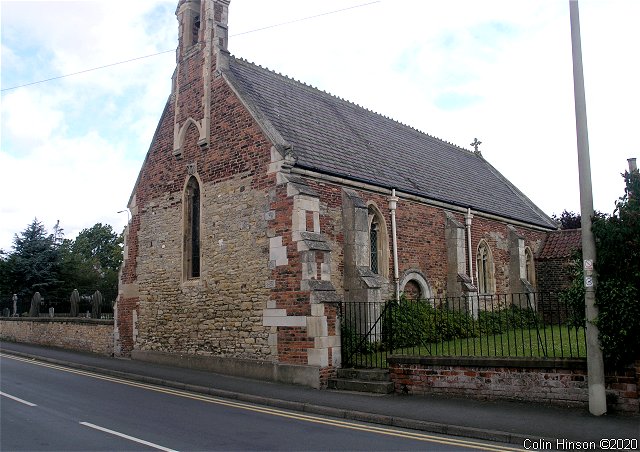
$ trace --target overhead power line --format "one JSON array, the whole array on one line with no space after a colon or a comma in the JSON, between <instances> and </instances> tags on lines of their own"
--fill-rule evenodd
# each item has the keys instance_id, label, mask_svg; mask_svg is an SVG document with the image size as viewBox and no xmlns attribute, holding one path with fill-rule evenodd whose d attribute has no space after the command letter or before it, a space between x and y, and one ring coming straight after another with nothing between
<instances>
[{"instance_id":1,"label":"overhead power line","mask_svg":"<svg viewBox=\"0 0 640 452\"><path fill-rule=\"evenodd\" d=\"M60 79L77 75L123 64L164 54L176 51L172 49L151 54L100 66L83 70L76 72L58 76L36 81L1 89L2 92ZM230 35L230 37L238 36L261 31L282 26L309 20L354 9L371 5L376 3L380 3L381 0L376 0L366 3L352 6L340 9L292 20L255 29L235 34Z\"/></svg>"},{"instance_id":2,"label":"overhead power line","mask_svg":"<svg viewBox=\"0 0 640 452\"><path fill-rule=\"evenodd\" d=\"M80 74L102 69L139 60L175 51L175 49L173 49L144 56L142 56L114 63L109 64L80 71L72 73L41 80L28 83L7 88L4 88L0 91L6 91L37 84L51 81Z\"/></svg>"},{"instance_id":3,"label":"overhead power line","mask_svg":"<svg viewBox=\"0 0 640 452\"><path fill-rule=\"evenodd\" d=\"M380 0L376 0L370 2L327 12L321 13L315 15L293 20L271 25L256 29L231 35L231 37L238 36L268 29L300 22L304 21L345 11L362 7L371 5L380 2Z\"/></svg>"}]
</instances>

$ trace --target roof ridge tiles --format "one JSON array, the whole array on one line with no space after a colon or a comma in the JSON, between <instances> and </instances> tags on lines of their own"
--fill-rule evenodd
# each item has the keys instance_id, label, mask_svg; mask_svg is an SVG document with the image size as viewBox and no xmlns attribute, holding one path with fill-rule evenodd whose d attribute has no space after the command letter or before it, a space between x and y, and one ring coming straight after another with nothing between
<instances>
[{"instance_id":1,"label":"roof ridge tiles","mask_svg":"<svg viewBox=\"0 0 640 452\"><path fill-rule=\"evenodd\" d=\"M354 106L368 112L386 119L416 132L454 147L455 148L470 154L474 154L473 152L454 143L426 132L414 126L408 124L350 100L337 95L313 85L285 74L280 73L273 69L248 60L244 58L233 55L231 56L236 60L269 72L286 80L312 89L317 92L321 93L350 105Z\"/></svg>"}]
</instances>

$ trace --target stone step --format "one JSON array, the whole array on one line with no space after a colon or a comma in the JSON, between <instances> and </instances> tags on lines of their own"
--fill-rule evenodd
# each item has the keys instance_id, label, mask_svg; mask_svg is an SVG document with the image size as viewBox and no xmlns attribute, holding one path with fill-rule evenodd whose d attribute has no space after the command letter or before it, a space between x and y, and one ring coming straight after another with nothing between
<instances>
[{"instance_id":1,"label":"stone step","mask_svg":"<svg viewBox=\"0 0 640 452\"><path fill-rule=\"evenodd\" d=\"M337 378L340 379L352 380L371 381L379 381L386 382L390 381L390 375L388 369L362 369L344 368L337 370Z\"/></svg>"},{"instance_id":2,"label":"stone step","mask_svg":"<svg viewBox=\"0 0 640 452\"><path fill-rule=\"evenodd\" d=\"M328 385L329 389L335 389L339 390L363 392L381 394L388 394L393 392L394 387L392 381L368 381L337 378L329 380Z\"/></svg>"}]
</instances>

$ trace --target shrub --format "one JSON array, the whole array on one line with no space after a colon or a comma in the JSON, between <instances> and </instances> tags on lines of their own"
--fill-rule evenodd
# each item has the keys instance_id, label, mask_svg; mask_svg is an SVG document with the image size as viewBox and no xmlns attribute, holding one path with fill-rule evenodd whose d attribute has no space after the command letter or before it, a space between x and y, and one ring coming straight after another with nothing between
<instances>
[{"instance_id":1,"label":"shrub","mask_svg":"<svg viewBox=\"0 0 640 452\"><path fill-rule=\"evenodd\" d=\"M595 269L597 273L596 302L599 312L596 322L600 333L599 337L606 366L621 367L640 357L640 173L636 171L623 173L626 186L624 195L617 202L613 215L595 214L592 220L592 227L596 248L596 256ZM571 285L561 296L574 307L573 323L584 322L584 288L581 256L577 258L576 271Z\"/></svg>"}]
</instances>

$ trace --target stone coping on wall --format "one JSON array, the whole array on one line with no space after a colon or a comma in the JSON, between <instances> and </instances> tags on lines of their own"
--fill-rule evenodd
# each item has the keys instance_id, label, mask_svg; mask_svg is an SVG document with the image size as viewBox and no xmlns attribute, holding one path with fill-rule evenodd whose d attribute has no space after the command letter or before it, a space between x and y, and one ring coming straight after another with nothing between
<instances>
[{"instance_id":1,"label":"stone coping on wall","mask_svg":"<svg viewBox=\"0 0 640 452\"><path fill-rule=\"evenodd\" d=\"M575 369L582 369L586 370L587 366L586 358L547 358L521 357L469 357L465 356L451 357L445 357L392 355L387 358L387 362L391 365L449 366L470 367L485 367L504 368L508 367L517 368L552 368Z\"/></svg>"},{"instance_id":2,"label":"stone coping on wall","mask_svg":"<svg viewBox=\"0 0 640 452\"><path fill-rule=\"evenodd\" d=\"M114 325L114 319L97 319L81 317L32 317L0 317L0 321L20 322L61 323L93 324L96 325Z\"/></svg>"}]
</instances>

